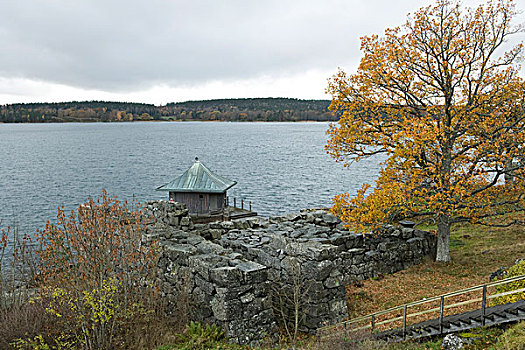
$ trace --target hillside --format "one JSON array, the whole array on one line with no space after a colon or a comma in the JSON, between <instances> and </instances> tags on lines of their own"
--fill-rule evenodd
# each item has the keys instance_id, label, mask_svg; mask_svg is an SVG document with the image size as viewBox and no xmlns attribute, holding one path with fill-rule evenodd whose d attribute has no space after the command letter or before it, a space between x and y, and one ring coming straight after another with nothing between
<instances>
[{"instance_id":1,"label":"hillside","mask_svg":"<svg viewBox=\"0 0 525 350\"><path fill-rule=\"evenodd\" d=\"M245 99L225 99L181 102L177 103L169 103L164 106L156 106L151 104L97 101L46 103L9 104L0 106L0 122L8 123L41 122L106 122L164 120L185 120L206 121L210 120L227 121L332 121L337 119L327 109L331 101L326 100L303 100L287 98L249 98Z\"/></svg>"}]
</instances>

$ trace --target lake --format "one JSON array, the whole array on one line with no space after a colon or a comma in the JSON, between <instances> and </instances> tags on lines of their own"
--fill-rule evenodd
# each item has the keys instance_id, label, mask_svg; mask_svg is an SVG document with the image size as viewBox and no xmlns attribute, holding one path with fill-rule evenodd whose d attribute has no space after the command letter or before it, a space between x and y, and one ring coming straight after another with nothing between
<instances>
[{"instance_id":1,"label":"lake","mask_svg":"<svg viewBox=\"0 0 525 350\"><path fill-rule=\"evenodd\" d=\"M18 224L22 232L32 232L44 226L46 220L55 218L57 206L63 205L70 210L106 189L110 195L129 200L134 193L140 202L167 198L167 194L154 189L175 178L192 165L196 156L214 172L238 182L228 193L230 197L242 198L253 203L253 210L264 216L275 215L307 208L330 206L332 197L341 192L355 193L362 183L375 181L379 171L379 160L367 160L346 168L329 157L324 150L328 123L274 123L134 122L122 123L0 124L0 218L4 225Z\"/></svg>"}]
</instances>

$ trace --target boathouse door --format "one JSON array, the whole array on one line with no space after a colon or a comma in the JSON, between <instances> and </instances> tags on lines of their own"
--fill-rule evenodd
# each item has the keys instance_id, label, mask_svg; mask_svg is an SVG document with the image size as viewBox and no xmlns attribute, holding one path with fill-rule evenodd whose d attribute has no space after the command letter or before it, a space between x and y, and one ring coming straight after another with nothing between
<instances>
[{"instance_id":1,"label":"boathouse door","mask_svg":"<svg viewBox=\"0 0 525 350\"><path fill-rule=\"evenodd\" d=\"M199 214L201 214L205 212L205 201L204 196L205 195L201 194L199 196L199 203L198 201L199 211L198 209Z\"/></svg>"}]
</instances>

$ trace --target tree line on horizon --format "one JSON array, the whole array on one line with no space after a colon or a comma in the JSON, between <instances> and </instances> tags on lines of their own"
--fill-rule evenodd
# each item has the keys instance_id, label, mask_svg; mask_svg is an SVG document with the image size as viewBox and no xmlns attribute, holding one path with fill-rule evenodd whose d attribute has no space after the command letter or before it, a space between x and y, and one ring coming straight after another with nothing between
<instances>
[{"instance_id":1,"label":"tree line on horizon","mask_svg":"<svg viewBox=\"0 0 525 350\"><path fill-rule=\"evenodd\" d=\"M242 99L220 99L171 103L161 106L156 106L152 104L123 102L95 101L47 103L24 103L0 105L0 122L9 123L23 123L76 122L108 122L166 120L207 121L336 121L338 118L328 110L330 100L303 100L291 98L244 98Z\"/></svg>"}]
</instances>

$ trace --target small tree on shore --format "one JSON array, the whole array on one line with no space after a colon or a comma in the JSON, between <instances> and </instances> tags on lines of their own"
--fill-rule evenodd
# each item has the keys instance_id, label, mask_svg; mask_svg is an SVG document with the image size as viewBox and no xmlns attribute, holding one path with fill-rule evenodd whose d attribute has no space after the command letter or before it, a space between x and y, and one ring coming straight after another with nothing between
<instances>
[{"instance_id":1,"label":"small tree on shore","mask_svg":"<svg viewBox=\"0 0 525 350\"><path fill-rule=\"evenodd\" d=\"M463 8L455 1L438 0L435 5L423 8L409 16L405 25L387 30L382 37L375 35L362 38L361 50L365 52L356 74L348 75L341 70L330 80L328 90L332 97L331 110L341 116L339 122L330 127L326 150L338 161L344 161L346 165L377 154L387 154L374 190L367 194L370 185L365 184L355 197L344 194L335 197L333 211L349 224L359 226L408 218L433 217L438 227L437 261L446 262L450 260L449 245L450 228L453 223L468 222L489 225L507 225L523 222L519 215L523 212L525 191L524 180L525 119L524 106L525 85L519 77L516 62L522 51L521 44L500 55L508 37L521 30L511 24L515 13L513 1L501 0L486 3L476 8Z\"/></svg>"}]
</instances>

